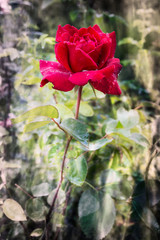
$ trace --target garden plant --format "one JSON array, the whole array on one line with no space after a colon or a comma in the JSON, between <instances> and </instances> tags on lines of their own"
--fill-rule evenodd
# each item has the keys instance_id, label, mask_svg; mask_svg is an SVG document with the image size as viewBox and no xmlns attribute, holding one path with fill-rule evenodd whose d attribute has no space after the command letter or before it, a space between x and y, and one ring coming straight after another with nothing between
<instances>
[{"instance_id":1,"label":"garden plant","mask_svg":"<svg viewBox=\"0 0 160 240\"><path fill-rule=\"evenodd\" d=\"M154 115L159 114L159 105L150 93L154 79L150 63L151 55L156 53L145 43L152 42L152 36L148 35L154 32L159 33L159 26L149 27L148 21L152 9L143 11L143 19L140 10L137 13L140 19L134 22L132 28L122 17L104 12L100 14L92 10L82 10L83 4L78 12L74 11L69 12L70 24L62 24L56 23L55 38L45 33L38 33L31 37L24 32L17 39L16 48L8 47L0 54L0 58L4 59L8 58L20 66L15 75L13 96L14 96L6 121L0 121L0 178L0 236L4 239L33 239L48 240L53 239L80 240L119 239L123 240L134 239L142 234L144 239L159 239L160 235L159 216L158 218L160 200L159 187L158 167L156 160L159 156L159 131L153 140L151 131ZM74 27L74 23L80 15L83 21ZM48 4L43 2L42 9L51 7L48 0ZM9 152L13 152L12 159L6 160ZM129 32L130 36L123 36L122 32ZM157 169L157 174L152 168L153 162ZM146 238L150 234L151 238Z\"/></svg>"}]
</instances>

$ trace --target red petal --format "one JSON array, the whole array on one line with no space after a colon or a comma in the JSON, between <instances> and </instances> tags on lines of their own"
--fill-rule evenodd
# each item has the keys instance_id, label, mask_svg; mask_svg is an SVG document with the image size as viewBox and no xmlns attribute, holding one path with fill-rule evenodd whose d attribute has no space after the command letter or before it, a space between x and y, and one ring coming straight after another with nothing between
<instances>
[{"instance_id":1,"label":"red petal","mask_svg":"<svg viewBox=\"0 0 160 240\"><path fill-rule=\"evenodd\" d=\"M121 94L121 90L119 86L117 81L111 76L111 77L107 79L105 78L101 80L103 81L99 82L91 82L92 86L96 89L104 93L104 94L119 95Z\"/></svg>"},{"instance_id":2,"label":"red petal","mask_svg":"<svg viewBox=\"0 0 160 240\"><path fill-rule=\"evenodd\" d=\"M109 58L115 57L114 56L116 48L116 36L115 32L112 32L108 34L109 36L112 40L112 42L110 54Z\"/></svg>"},{"instance_id":3,"label":"red petal","mask_svg":"<svg viewBox=\"0 0 160 240\"><path fill-rule=\"evenodd\" d=\"M105 94L119 95L121 94L121 90L118 84L117 79L117 70L115 66L113 65L111 65L101 70L98 70L103 74L103 78L101 80L97 81L95 80L97 79L93 79L92 78L91 83L95 89L96 89L103 92Z\"/></svg>"},{"instance_id":4,"label":"red petal","mask_svg":"<svg viewBox=\"0 0 160 240\"><path fill-rule=\"evenodd\" d=\"M59 25L58 28L56 35L56 40L57 42L64 41L69 41L70 36L74 36L72 35L78 31L78 29L73 26L72 26L68 24L62 27L61 25ZM67 32L67 36L66 34Z\"/></svg>"},{"instance_id":5,"label":"red petal","mask_svg":"<svg viewBox=\"0 0 160 240\"><path fill-rule=\"evenodd\" d=\"M73 84L68 80L71 73L65 69L62 65L56 62L55 62L40 60L40 70L43 76L40 87L41 86L42 87L49 82L53 83L54 87L52 88L62 91L68 91L72 90L75 85Z\"/></svg>"},{"instance_id":6,"label":"red petal","mask_svg":"<svg viewBox=\"0 0 160 240\"><path fill-rule=\"evenodd\" d=\"M93 79L94 80L96 79L97 81L101 79L102 77L103 79L103 76L101 72L99 71L85 71L83 72L72 73L74 74L70 75L69 80L70 81L74 84L77 85L82 86L88 83L88 81Z\"/></svg>"},{"instance_id":7,"label":"red petal","mask_svg":"<svg viewBox=\"0 0 160 240\"><path fill-rule=\"evenodd\" d=\"M102 33L103 33L99 26L96 24L93 26L93 30L94 28L97 32Z\"/></svg>"},{"instance_id":8,"label":"red petal","mask_svg":"<svg viewBox=\"0 0 160 240\"><path fill-rule=\"evenodd\" d=\"M49 73L51 73L55 70L54 69L61 71L65 71L68 72L62 65L57 62L55 62L49 61L41 60L39 61L40 65L40 69L41 73L43 76Z\"/></svg>"},{"instance_id":9,"label":"red petal","mask_svg":"<svg viewBox=\"0 0 160 240\"><path fill-rule=\"evenodd\" d=\"M69 77L69 81L76 85L82 86L88 83L89 79L88 80L86 72L78 72L73 74Z\"/></svg>"},{"instance_id":10,"label":"red petal","mask_svg":"<svg viewBox=\"0 0 160 240\"><path fill-rule=\"evenodd\" d=\"M88 29L86 28L80 28L78 31L78 35L80 36L84 36L83 35L88 33Z\"/></svg>"},{"instance_id":11,"label":"red petal","mask_svg":"<svg viewBox=\"0 0 160 240\"><path fill-rule=\"evenodd\" d=\"M69 53L69 61L71 68L73 72L80 72L84 70L94 70L98 68L96 63L95 63L91 57L82 50L78 48L76 50L76 45L70 44L66 44L68 45Z\"/></svg>"},{"instance_id":12,"label":"red petal","mask_svg":"<svg viewBox=\"0 0 160 240\"><path fill-rule=\"evenodd\" d=\"M96 31L97 30L91 27L90 28L89 26L88 31L91 35L95 35L94 36L98 42L102 39L101 38L100 34Z\"/></svg>"},{"instance_id":13,"label":"red petal","mask_svg":"<svg viewBox=\"0 0 160 240\"><path fill-rule=\"evenodd\" d=\"M65 43L59 42L61 43L57 43L55 46L55 51L56 57L59 63L61 63L67 70L71 71L71 69L69 63L69 53L68 48L66 44L67 43Z\"/></svg>"},{"instance_id":14,"label":"red petal","mask_svg":"<svg viewBox=\"0 0 160 240\"><path fill-rule=\"evenodd\" d=\"M114 65L115 67L114 73L118 75L122 68L122 64L121 66L120 61L118 58L112 58L113 59L109 59L107 62L107 66Z\"/></svg>"},{"instance_id":15,"label":"red petal","mask_svg":"<svg viewBox=\"0 0 160 240\"><path fill-rule=\"evenodd\" d=\"M104 43L95 48L94 50L89 53L90 57L97 63L99 69L103 67L107 60L110 54L111 42L109 41L106 43Z\"/></svg>"}]
</instances>

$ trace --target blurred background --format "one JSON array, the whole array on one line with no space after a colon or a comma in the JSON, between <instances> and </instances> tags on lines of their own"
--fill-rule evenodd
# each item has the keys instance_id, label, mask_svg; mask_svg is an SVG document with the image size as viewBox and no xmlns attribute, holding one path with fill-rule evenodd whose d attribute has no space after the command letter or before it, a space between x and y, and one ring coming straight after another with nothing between
<instances>
[{"instance_id":1,"label":"blurred background","mask_svg":"<svg viewBox=\"0 0 160 240\"><path fill-rule=\"evenodd\" d=\"M134 142L129 140L125 127L120 133L115 145L99 149L87 156L89 160L87 182L97 189L102 188L104 181L103 177L104 173L116 178L111 183L115 186L109 190L115 202L116 216L111 232L105 234L107 240L141 240L160 239L160 160L159 156L160 146L160 41L160 27L159 23L160 5L159 0L118 0L76 0L35 0L25 1L0 0L0 134L0 239L39 239L44 225L44 217L50 203L49 196L53 196L52 190L56 187L59 176L61 159L63 155L65 136L53 124L23 134L24 123L12 126L11 119L34 107L49 104L64 103L70 109L74 111L76 95L73 89L69 94L53 90L49 85L41 89L39 85L41 78L39 67L39 59L55 61L54 49L57 26L61 25L70 24L78 28L92 26L97 23L104 32L116 32L117 42L116 55L121 61L123 67L118 79L123 93L120 97L106 95L97 92L97 99L87 85L84 89L83 96L83 107L80 112L80 119L89 124L90 140L95 140L103 136L108 125L108 119L118 119L117 112L123 106L128 112L133 108L139 115L137 125L133 126L131 131L141 133L148 139L149 146L143 138L135 137ZM64 194L71 185L64 183L62 194L59 200L59 208L54 214L50 228L50 239L70 239L87 240L96 238L93 225L87 222L78 221L78 210L82 193L88 189L89 185L85 184L81 187L72 187L68 201L67 212L64 217ZM19 202L27 214L28 218L27 222L22 223L13 221L4 214L2 206L5 198L12 198ZM73 148L69 156L80 154L77 144L73 141ZM113 174L119 174L120 178Z\"/></svg>"}]
</instances>

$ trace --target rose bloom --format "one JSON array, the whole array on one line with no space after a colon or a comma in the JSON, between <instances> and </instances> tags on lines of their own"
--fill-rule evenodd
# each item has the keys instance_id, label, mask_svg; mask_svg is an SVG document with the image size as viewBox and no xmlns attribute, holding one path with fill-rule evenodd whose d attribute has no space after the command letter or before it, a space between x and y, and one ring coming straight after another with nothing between
<instances>
[{"instance_id":1,"label":"rose bloom","mask_svg":"<svg viewBox=\"0 0 160 240\"><path fill-rule=\"evenodd\" d=\"M42 87L50 81L54 86L53 88L61 91L69 91L73 89L75 85L82 86L89 82L94 88L106 94L120 95L121 91L117 81L118 75L122 67L118 58L114 58L115 51L116 47L116 37L115 32L107 33L102 32L98 25L94 25L93 27L83 28L78 29L68 24L63 27L59 24L56 36L55 54L58 62L40 60L40 71L43 76L40 87Z\"/></svg>"}]
</instances>

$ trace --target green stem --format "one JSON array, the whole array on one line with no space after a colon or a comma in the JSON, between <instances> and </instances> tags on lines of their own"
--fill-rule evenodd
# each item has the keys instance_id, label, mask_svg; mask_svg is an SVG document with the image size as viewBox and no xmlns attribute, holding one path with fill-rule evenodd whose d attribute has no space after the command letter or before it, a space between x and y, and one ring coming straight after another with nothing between
<instances>
[{"instance_id":1,"label":"green stem","mask_svg":"<svg viewBox=\"0 0 160 240\"><path fill-rule=\"evenodd\" d=\"M55 204L56 200L58 196L59 190L62 184L63 180L64 169L66 157L72 137L70 136L67 141L64 153L62 162L61 169L60 179L57 187L56 190L55 194L53 198L52 203L50 207L49 211L46 217L46 225L44 233L42 237L41 236L41 240L45 240L45 237L48 230L48 225L51 219L52 214ZM78 119L79 113L80 104L82 92L82 86L80 86L78 92L77 103L76 108L75 119Z\"/></svg>"},{"instance_id":2,"label":"green stem","mask_svg":"<svg viewBox=\"0 0 160 240\"><path fill-rule=\"evenodd\" d=\"M93 189L93 190L98 191L95 187L88 182L86 181L83 182L85 183Z\"/></svg>"}]
</instances>

